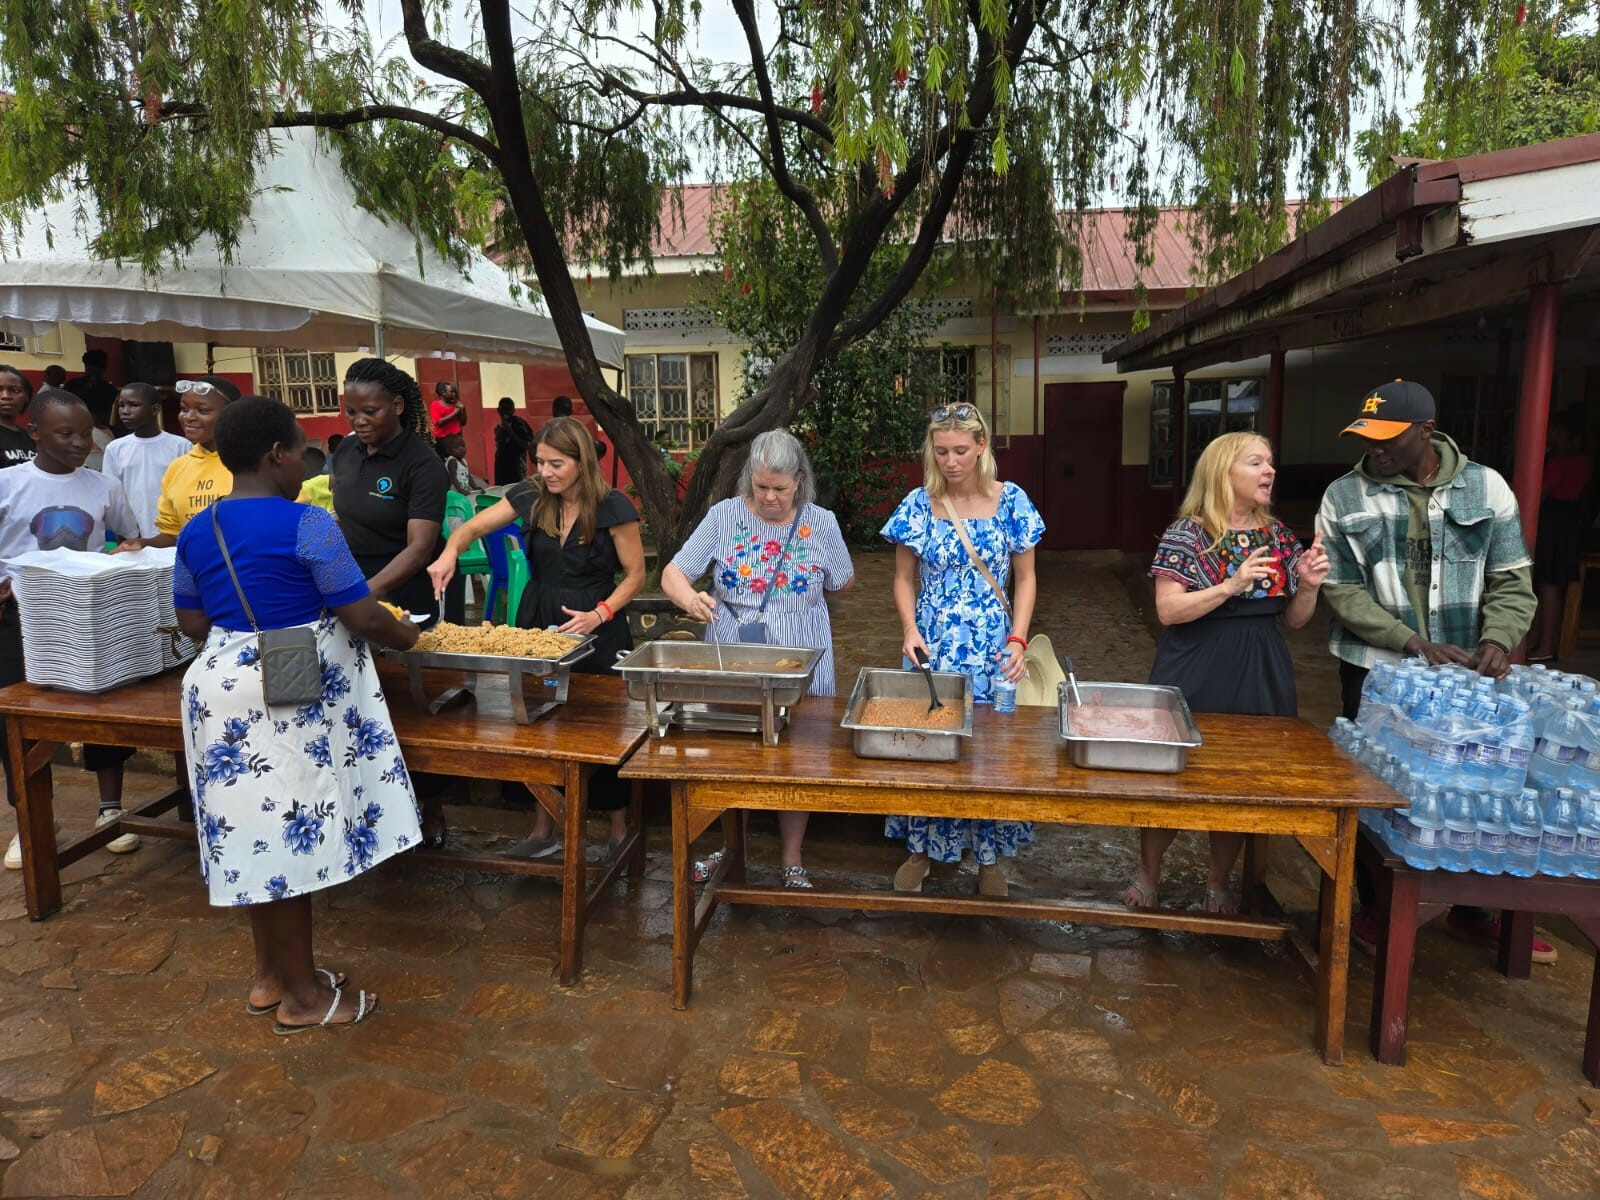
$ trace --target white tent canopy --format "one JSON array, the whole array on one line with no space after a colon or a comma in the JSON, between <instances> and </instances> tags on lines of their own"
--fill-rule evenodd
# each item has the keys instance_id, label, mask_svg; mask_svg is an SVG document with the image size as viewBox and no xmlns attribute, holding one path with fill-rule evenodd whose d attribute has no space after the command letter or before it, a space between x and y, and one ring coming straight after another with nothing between
<instances>
[{"instance_id":1,"label":"white tent canopy","mask_svg":"<svg viewBox=\"0 0 1600 1200\"><path fill-rule=\"evenodd\" d=\"M519 298L509 273L475 251L465 272L417 242L411 233L360 207L335 152L318 144L311 130L274 133L275 154L260 168L256 198L229 265L215 240L204 239L181 262L148 276L135 264L119 264L94 257L76 223L77 202L71 196L26 220L20 240L0 260L0 320L17 333L40 334L65 321L93 335L148 341L195 341L326 350L372 346L412 356L447 350L492 360L558 364L565 360L543 299L524 291ZM596 356L603 365L621 367L625 335L613 327L586 317Z\"/></svg>"}]
</instances>

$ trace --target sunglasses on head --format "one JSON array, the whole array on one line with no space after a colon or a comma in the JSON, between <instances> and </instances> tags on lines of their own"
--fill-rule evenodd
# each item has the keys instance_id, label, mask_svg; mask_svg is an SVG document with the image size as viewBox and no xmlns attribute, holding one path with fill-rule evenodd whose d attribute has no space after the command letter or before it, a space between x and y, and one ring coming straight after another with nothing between
<instances>
[{"instance_id":1,"label":"sunglasses on head","mask_svg":"<svg viewBox=\"0 0 1600 1200\"><path fill-rule=\"evenodd\" d=\"M941 406L931 411L930 418L932 423L943 423L950 420L967 421L976 419L978 415L977 410L973 405L965 403Z\"/></svg>"},{"instance_id":2,"label":"sunglasses on head","mask_svg":"<svg viewBox=\"0 0 1600 1200\"><path fill-rule=\"evenodd\" d=\"M220 390L210 383L202 380L189 380L185 379L177 381L174 388L178 394L192 394L203 396L214 394L220 394Z\"/></svg>"}]
</instances>

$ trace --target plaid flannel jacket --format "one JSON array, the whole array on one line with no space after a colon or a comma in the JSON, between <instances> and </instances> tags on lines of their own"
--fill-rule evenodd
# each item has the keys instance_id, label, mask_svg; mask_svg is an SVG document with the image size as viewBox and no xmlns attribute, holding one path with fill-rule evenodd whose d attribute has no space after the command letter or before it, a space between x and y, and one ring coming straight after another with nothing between
<instances>
[{"instance_id":1,"label":"plaid flannel jacket","mask_svg":"<svg viewBox=\"0 0 1600 1200\"><path fill-rule=\"evenodd\" d=\"M1328 583L1362 585L1387 612L1431 640L1471 648L1478 644L1485 575L1528 566L1531 561L1522 535L1518 506L1511 490L1499 472L1468 460L1451 481L1432 489L1427 506L1433 552L1429 593L1430 607L1424 622L1413 608L1404 585L1410 506L1404 489L1351 471L1334 482L1325 493L1316 519L1331 566ZM1359 640L1335 619L1330 630L1329 649L1340 659L1365 668L1399 656Z\"/></svg>"}]
</instances>

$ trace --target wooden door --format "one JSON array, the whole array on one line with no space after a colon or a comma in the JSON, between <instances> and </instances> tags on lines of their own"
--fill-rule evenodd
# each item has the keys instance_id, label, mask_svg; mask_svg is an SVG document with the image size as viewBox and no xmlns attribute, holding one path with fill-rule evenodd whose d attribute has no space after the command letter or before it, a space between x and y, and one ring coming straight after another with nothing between
<instances>
[{"instance_id":1,"label":"wooden door","mask_svg":"<svg viewBox=\"0 0 1600 1200\"><path fill-rule=\"evenodd\" d=\"M1047 526L1043 547L1049 549L1092 549L1116 547L1119 543L1119 485L1122 450L1122 407L1124 382L1048 384L1043 390L1045 439L1041 511Z\"/></svg>"}]
</instances>

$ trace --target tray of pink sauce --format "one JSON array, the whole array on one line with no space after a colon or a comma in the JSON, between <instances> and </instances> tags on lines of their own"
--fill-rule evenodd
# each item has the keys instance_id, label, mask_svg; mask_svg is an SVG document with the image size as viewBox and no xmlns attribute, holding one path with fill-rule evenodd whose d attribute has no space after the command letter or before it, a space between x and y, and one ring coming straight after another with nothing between
<instances>
[{"instance_id":1,"label":"tray of pink sauce","mask_svg":"<svg viewBox=\"0 0 1600 1200\"><path fill-rule=\"evenodd\" d=\"M1185 768L1188 750L1203 743L1181 689L1167 686L1079 681L1077 702L1068 683L1059 685L1060 734L1069 751L1073 765L1080 768L1175 773Z\"/></svg>"}]
</instances>

